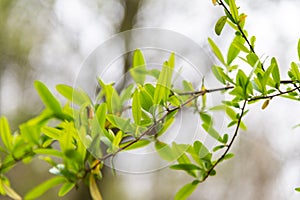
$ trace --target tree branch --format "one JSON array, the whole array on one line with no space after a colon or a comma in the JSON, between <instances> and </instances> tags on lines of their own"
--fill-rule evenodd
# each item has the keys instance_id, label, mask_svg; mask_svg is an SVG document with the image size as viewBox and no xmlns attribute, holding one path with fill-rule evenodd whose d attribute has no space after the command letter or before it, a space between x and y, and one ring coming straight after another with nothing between
<instances>
[{"instance_id":1,"label":"tree branch","mask_svg":"<svg viewBox=\"0 0 300 200\"><path fill-rule=\"evenodd\" d=\"M247 102L247 100L244 100L244 102L241 111L234 134L230 142L226 147L226 149L222 155L219 158L208 171L206 175L202 178L201 182L204 182L210 175L214 169L225 157L231 148L238 134L238 133L242 119L242 118L244 114Z\"/></svg>"}]
</instances>

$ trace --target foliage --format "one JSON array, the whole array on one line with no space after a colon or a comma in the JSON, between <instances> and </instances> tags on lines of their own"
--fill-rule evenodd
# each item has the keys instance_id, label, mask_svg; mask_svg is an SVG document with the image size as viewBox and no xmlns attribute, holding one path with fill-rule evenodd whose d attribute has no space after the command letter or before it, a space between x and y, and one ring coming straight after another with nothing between
<instances>
[{"instance_id":1,"label":"foliage","mask_svg":"<svg viewBox=\"0 0 300 200\"><path fill-rule=\"evenodd\" d=\"M9 196L13 199L21 199L20 195L15 192L5 174L21 161L28 164L35 155L49 164L49 172L54 176L34 188L25 195L24 199L35 199L54 186L61 185L58 196L64 196L82 181L88 185L93 199L102 199L96 180L103 178L101 172L105 161L123 151L128 151L144 147L148 145L154 145L159 155L167 161L176 161L169 169L183 171L193 179L191 183L187 183L175 194L175 199L187 199L200 183L204 182L208 177L216 174L215 168L222 162L233 157L230 151L240 129L247 129L242 120L247 113L247 105L264 99L262 109L266 109L272 99L279 96L300 101L300 80L299 63L292 62L288 75L290 80L281 80L280 68L275 58L262 62L260 57L255 52L255 36L249 37L245 28L246 14L242 13L234 0L213 0L213 4L221 6L224 10L224 16L220 17L215 26L216 35L221 35L223 28L228 24L234 32L234 37L225 56L216 43L209 37L208 41L214 54L219 61L219 65L212 66L212 71L221 86L214 89L208 89L203 85L199 91L187 80L183 80L181 88L174 87L172 83L176 57L173 52L163 64L161 70L155 71L147 69L147 65L141 50L137 49L133 55L133 65L130 71L134 83L130 84L119 93L111 83L106 83L98 79L101 90L97 97L97 101L93 102L86 92L81 89L59 84L56 88L61 95L68 101L63 106L47 87L41 81L35 81L34 86L46 108L36 117L19 126L19 130L12 134L8 121L5 117L0 117L0 132L2 143L0 150L2 155L0 165L0 194ZM196 113L202 121L203 130L216 141L215 147L211 150L206 147L199 139L192 144L178 144L174 142L170 145L163 142L160 138L176 120L177 113L184 108L188 108ZM214 126L213 112L225 112L230 121L227 127L234 127L233 134L220 133ZM223 92L230 95L229 100L223 101L221 105L206 107L206 99L210 94L216 92ZM146 82L148 76L155 78L155 84ZM131 116L124 115L127 110L131 111ZM245 66L250 67L250 72L245 71ZM300 45L298 45L298 52L300 60Z\"/></svg>"}]
</instances>

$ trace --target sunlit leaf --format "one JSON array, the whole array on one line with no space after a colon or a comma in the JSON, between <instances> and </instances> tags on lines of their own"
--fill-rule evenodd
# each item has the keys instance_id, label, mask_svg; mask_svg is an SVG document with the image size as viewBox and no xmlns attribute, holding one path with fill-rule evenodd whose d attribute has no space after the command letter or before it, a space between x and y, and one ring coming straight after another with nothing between
<instances>
[{"instance_id":1,"label":"sunlit leaf","mask_svg":"<svg viewBox=\"0 0 300 200\"><path fill-rule=\"evenodd\" d=\"M137 90L136 90L133 95L132 100L132 113L134 121L137 125L141 125L142 112L141 107L139 91Z\"/></svg>"},{"instance_id":2,"label":"sunlit leaf","mask_svg":"<svg viewBox=\"0 0 300 200\"><path fill-rule=\"evenodd\" d=\"M118 131L118 132L114 138L113 143L114 147L119 147L119 145L123 137L123 132L122 131Z\"/></svg>"},{"instance_id":3,"label":"sunlit leaf","mask_svg":"<svg viewBox=\"0 0 300 200\"><path fill-rule=\"evenodd\" d=\"M214 53L219 60L222 64L226 65L224 58L219 48L218 47L211 38L208 38L208 41Z\"/></svg>"},{"instance_id":4,"label":"sunlit leaf","mask_svg":"<svg viewBox=\"0 0 300 200\"><path fill-rule=\"evenodd\" d=\"M4 116L0 118L0 133L1 139L5 147L10 151L12 148L12 141L13 139L10 128L9 123L6 117L4 117Z\"/></svg>"},{"instance_id":5,"label":"sunlit leaf","mask_svg":"<svg viewBox=\"0 0 300 200\"><path fill-rule=\"evenodd\" d=\"M300 62L300 38L298 41L297 51L298 49L298 56Z\"/></svg>"},{"instance_id":6,"label":"sunlit leaf","mask_svg":"<svg viewBox=\"0 0 300 200\"><path fill-rule=\"evenodd\" d=\"M75 187L76 183L68 182L64 184L63 184L58 193L59 198L60 197L64 196L68 193Z\"/></svg>"},{"instance_id":7,"label":"sunlit leaf","mask_svg":"<svg viewBox=\"0 0 300 200\"><path fill-rule=\"evenodd\" d=\"M192 164L176 164L169 167L174 170L182 170L186 171L195 170L201 170L201 168L196 165Z\"/></svg>"},{"instance_id":8,"label":"sunlit leaf","mask_svg":"<svg viewBox=\"0 0 300 200\"><path fill-rule=\"evenodd\" d=\"M120 144L120 148L122 148L126 147L125 151L126 150L132 150L141 148L146 146L152 142L148 140L138 140L137 142L133 143L131 141L124 143ZM130 146L127 145L131 144L130 145Z\"/></svg>"},{"instance_id":9,"label":"sunlit leaf","mask_svg":"<svg viewBox=\"0 0 300 200\"><path fill-rule=\"evenodd\" d=\"M88 102L89 104L91 101L87 93L80 89L73 88L70 86L62 84L60 84L56 86L56 90L67 99L71 102L75 104L80 106Z\"/></svg>"},{"instance_id":10,"label":"sunlit leaf","mask_svg":"<svg viewBox=\"0 0 300 200\"><path fill-rule=\"evenodd\" d=\"M101 103L103 104L99 105L96 111L96 116L100 127L103 128L105 127L106 118L107 110L107 104L105 103Z\"/></svg>"},{"instance_id":11,"label":"sunlit leaf","mask_svg":"<svg viewBox=\"0 0 300 200\"><path fill-rule=\"evenodd\" d=\"M34 149L33 152L40 155L45 155L52 156L61 157L63 156L62 152L55 149L45 148L41 149L43 148L38 148L40 149Z\"/></svg>"},{"instance_id":12,"label":"sunlit leaf","mask_svg":"<svg viewBox=\"0 0 300 200\"><path fill-rule=\"evenodd\" d=\"M165 143L158 141L155 143L155 147L158 154L164 159L168 161L174 161L176 158L173 154L172 148L168 145Z\"/></svg>"},{"instance_id":13,"label":"sunlit leaf","mask_svg":"<svg viewBox=\"0 0 300 200\"><path fill-rule=\"evenodd\" d=\"M35 199L39 197L45 193L47 191L57 185L65 182L66 180L65 178L60 176L56 176L56 177L50 179L37 186L31 190L25 195L24 199L27 200Z\"/></svg>"},{"instance_id":14,"label":"sunlit leaf","mask_svg":"<svg viewBox=\"0 0 300 200\"><path fill-rule=\"evenodd\" d=\"M234 23L237 23L239 21L239 17L238 10L236 5L235 0L230 0L228 1L230 9L230 13L231 13L234 19Z\"/></svg>"},{"instance_id":15,"label":"sunlit leaf","mask_svg":"<svg viewBox=\"0 0 300 200\"><path fill-rule=\"evenodd\" d=\"M192 183L189 183L183 186L176 194L174 200L186 200L194 191L197 187L197 185L201 182L197 181L193 181Z\"/></svg>"},{"instance_id":16,"label":"sunlit leaf","mask_svg":"<svg viewBox=\"0 0 300 200\"><path fill-rule=\"evenodd\" d=\"M121 129L123 132L128 133L126 132L131 132L131 133L135 131L135 129L131 126L130 121L130 119L126 119L121 117L116 116L116 115L109 114L108 113L107 118L111 124L115 126L115 127Z\"/></svg>"},{"instance_id":17,"label":"sunlit leaf","mask_svg":"<svg viewBox=\"0 0 300 200\"><path fill-rule=\"evenodd\" d=\"M272 76L275 83L275 87L278 89L280 85L280 80L281 82L279 68L277 62L275 58L272 58L271 62L274 67L272 72Z\"/></svg>"},{"instance_id":18,"label":"sunlit leaf","mask_svg":"<svg viewBox=\"0 0 300 200\"><path fill-rule=\"evenodd\" d=\"M139 49L138 49L134 51L133 56L133 66L130 70L130 73L135 82L139 84L143 85L145 81L147 72L146 67L146 65L144 57L142 51Z\"/></svg>"},{"instance_id":19,"label":"sunlit leaf","mask_svg":"<svg viewBox=\"0 0 300 200\"><path fill-rule=\"evenodd\" d=\"M41 99L47 108L48 108L55 113L61 113L62 111L62 110L61 106L59 102L53 95L49 90L43 83L39 81L36 81L35 80L34 85L37 91L38 92Z\"/></svg>"},{"instance_id":20,"label":"sunlit leaf","mask_svg":"<svg viewBox=\"0 0 300 200\"><path fill-rule=\"evenodd\" d=\"M156 86L153 100L154 102L154 104L159 104L162 102L160 101L166 102L166 101L169 96L170 91L171 87L172 76L174 68L166 61L163 65L162 70L158 79Z\"/></svg>"}]
</instances>

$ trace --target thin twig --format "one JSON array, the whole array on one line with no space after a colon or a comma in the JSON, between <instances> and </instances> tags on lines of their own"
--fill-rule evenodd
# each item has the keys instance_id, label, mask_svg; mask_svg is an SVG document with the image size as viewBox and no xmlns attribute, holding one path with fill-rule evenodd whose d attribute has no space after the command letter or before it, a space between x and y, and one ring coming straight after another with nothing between
<instances>
[{"instance_id":1,"label":"thin twig","mask_svg":"<svg viewBox=\"0 0 300 200\"><path fill-rule=\"evenodd\" d=\"M257 100L266 99L271 99L275 97L290 93L300 89L300 86L299 86L297 87L296 87L290 90L288 90L284 92L277 93L272 95L262 96L253 97L247 100L249 101L249 102Z\"/></svg>"},{"instance_id":2,"label":"thin twig","mask_svg":"<svg viewBox=\"0 0 300 200\"><path fill-rule=\"evenodd\" d=\"M238 133L242 119L242 118L244 114L247 102L245 99L241 110L240 117L238 119L237 125L233 136L230 142L226 147L226 149L222 155L219 158L212 166L208 171L206 175L202 178L201 182L204 182L210 175L214 169L225 157L231 148L238 134Z\"/></svg>"}]
</instances>

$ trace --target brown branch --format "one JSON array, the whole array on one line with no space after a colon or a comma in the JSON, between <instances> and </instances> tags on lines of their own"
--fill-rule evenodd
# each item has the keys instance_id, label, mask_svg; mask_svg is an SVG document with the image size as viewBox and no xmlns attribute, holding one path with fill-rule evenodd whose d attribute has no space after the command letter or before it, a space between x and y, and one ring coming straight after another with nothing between
<instances>
[{"instance_id":1,"label":"brown branch","mask_svg":"<svg viewBox=\"0 0 300 200\"><path fill-rule=\"evenodd\" d=\"M204 182L210 175L214 169L225 157L231 148L238 134L238 133L242 119L242 118L244 114L247 102L245 99L241 110L240 117L238 119L237 125L233 136L229 144L227 145L226 146L226 150L224 152L213 165L208 171L206 175L202 178L201 182Z\"/></svg>"},{"instance_id":2,"label":"brown branch","mask_svg":"<svg viewBox=\"0 0 300 200\"><path fill-rule=\"evenodd\" d=\"M298 86L290 90L288 90L284 92L280 92L272 95L262 96L253 97L249 99L248 98L248 102L254 101L256 100L267 99L271 99L275 97L290 93L300 89L300 86Z\"/></svg>"}]
</instances>

